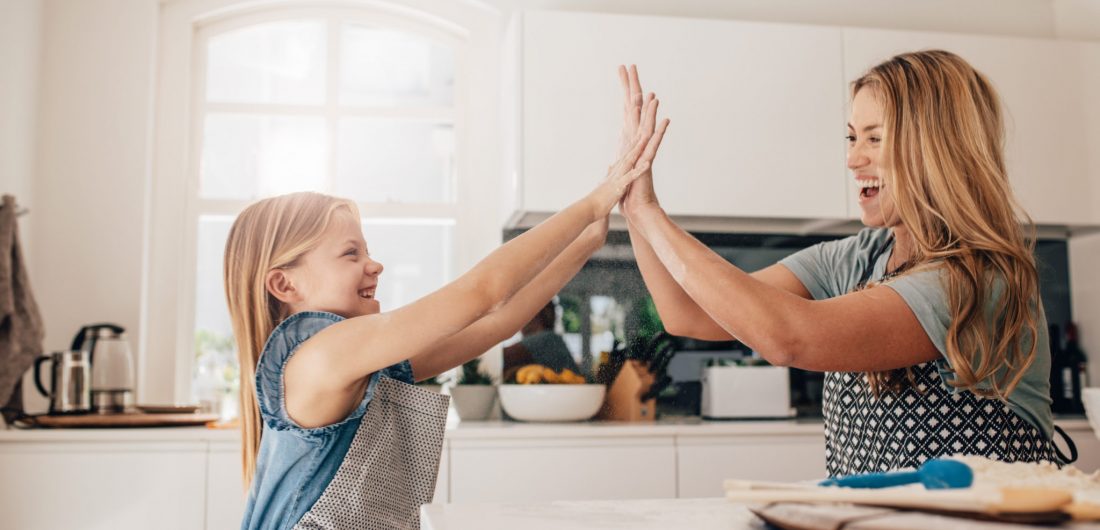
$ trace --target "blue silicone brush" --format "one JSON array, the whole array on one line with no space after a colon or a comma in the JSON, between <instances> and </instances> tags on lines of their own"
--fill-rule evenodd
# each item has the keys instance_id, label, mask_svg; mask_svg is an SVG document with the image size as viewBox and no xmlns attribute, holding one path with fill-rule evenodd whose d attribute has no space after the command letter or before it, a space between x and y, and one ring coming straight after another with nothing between
<instances>
[{"instance_id":1,"label":"blue silicone brush","mask_svg":"<svg viewBox=\"0 0 1100 530\"><path fill-rule=\"evenodd\" d=\"M968 488L973 482L973 472L969 466L959 461L947 459L934 459L926 462L916 471L902 471L853 475L828 479L818 483L822 486L834 486L854 488L881 488L905 485L919 482L929 489Z\"/></svg>"}]
</instances>

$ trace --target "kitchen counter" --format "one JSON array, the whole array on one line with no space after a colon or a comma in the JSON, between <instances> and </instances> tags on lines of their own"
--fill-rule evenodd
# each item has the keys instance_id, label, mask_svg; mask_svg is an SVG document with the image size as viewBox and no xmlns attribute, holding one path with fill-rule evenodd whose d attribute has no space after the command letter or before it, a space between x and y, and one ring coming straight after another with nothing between
<instances>
[{"instance_id":1,"label":"kitchen counter","mask_svg":"<svg viewBox=\"0 0 1100 530\"><path fill-rule=\"evenodd\" d=\"M421 530L508 530L521 528L525 530L557 530L563 528L574 530L723 530L746 529L760 530L771 528L749 511L745 505L731 502L721 498L701 498L696 499L619 500L615 501L573 501L530 503L438 504L426 505L421 508ZM960 529L1022 529L1031 527L1020 525L1000 524L930 515L935 523L942 522L941 526ZM927 520L891 518L890 528L918 528L926 526ZM1100 530L1100 523L1069 522L1052 528L1067 530Z\"/></svg>"},{"instance_id":2,"label":"kitchen counter","mask_svg":"<svg viewBox=\"0 0 1100 530\"><path fill-rule=\"evenodd\" d=\"M661 436L729 436L750 435L765 436L788 435L810 435L824 432L821 419L810 419L755 421L750 420L728 421L710 421L695 417L672 417L650 423L597 421L554 423L533 423L506 421L448 422L446 438L452 440L484 440L574 438L607 438ZM161 428L70 429L0 429L0 443L59 442L215 442L238 443L241 436L238 429L211 429L203 427L167 427ZM1089 431L1089 424L1083 416L1056 418L1056 424L1073 433Z\"/></svg>"},{"instance_id":3,"label":"kitchen counter","mask_svg":"<svg viewBox=\"0 0 1100 530\"><path fill-rule=\"evenodd\" d=\"M566 528L573 530L602 530L619 529L642 530L700 530L765 529L765 525L743 506L718 498L699 499L672 499L593 501L570 501L535 503L521 503L431 504L421 508L421 530L508 530L520 528L527 530L555 530Z\"/></svg>"}]
</instances>

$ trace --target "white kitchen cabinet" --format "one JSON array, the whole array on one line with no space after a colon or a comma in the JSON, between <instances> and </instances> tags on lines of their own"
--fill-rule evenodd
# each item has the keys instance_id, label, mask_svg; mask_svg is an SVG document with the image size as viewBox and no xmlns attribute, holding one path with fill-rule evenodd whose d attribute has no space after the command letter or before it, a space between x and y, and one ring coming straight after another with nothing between
<instances>
[{"instance_id":1,"label":"white kitchen cabinet","mask_svg":"<svg viewBox=\"0 0 1100 530\"><path fill-rule=\"evenodd\" d=\"M820 433L756 436L702 436L682 435L678 437L677 446L679 497L718 497L724 495L723 480L734 479L786 482L818 480L826 476L824 445L824 434Z\"/></svg>"},{"instance_id":2,"label":"white kitchen cabinet","mask_svg":"<svg viewBox=\"0 0 1100 530\"><path fill-rule=\"evenodd\" d=\"M1090 201L1090 219L1096 224L1100 224L1100 97L1096 96L1100 93L1100 42L1072 42L1064 44L1071 51L1068 56L1072 58L1075 72L1079 73L1081 110L1077 118L1085 127L1082 139L1086 148L1082 151L1085 157L1084 176L1085 181L1090 187L1087 194Z\"/></svg>"},{"instance_id":3,"label":"white kitchen cabinet","mask_svg":"<svg viewBox=\"0 0 1100 530\"><path fill-rule=\"evenodd\" d=\"M107 530L144 528L194 530L204 528L203 504L206 476L206 444L199 442L104 443L8 443L0 445L0 497L7 508L2 511L3 527L24 530L75 528L90 530Z\"/></svg>"},{"instance_id":4,"label":"white kitchen cabinet","mask_svg":"<svg viewBox=\"0 0 1100 530\"><path fill-rule=\"evenodd\" d=\"M206 508L206 530L238 528L242 521L246 499L242 480L240 442L210 442L207 464L205 496Z\"/></svg>"},{"instance_id":5,"label":"white kitchen cabinet","mask_svg":"<svg viewBox=\"0 0 1100 530\"><path fill-rule=\"evenodd\" d=\"M638 63L644 90L656 92L661 102L660 114L673 120L655 164L656 188L665 210L674 215L782 218L842 218L846 216L844 148L845 101L840 28L678 18L536 11L523 14L519 53L520 123L519 171L521 209L530 212L556 212L592 189L603 177L616 152L622 112L622 95L616 69L619 64Z\"/></svg>"},{"instance_id":6,"label":"white kitchen cabinet","mask_svg":"<svg viewBox=\"0 0 1100 530\"><path fill-rule=\"evenodd\" d=\"M642 436L599 440L593 439L561 438L538 440L450 440L451 503L486 502L518 502L572 500L669 498L676 497L676 452L673 436Z\"/></svg>"},{"instance_id":7,"label":"white kitchen cabinet","mask_svg":"<svg viewBox=\"0 0 1100 530\"><path fill-rule=\"evenodd\" d=\"M1026 211L1039 223L1076 225L1100 223L1100 209L1092 189L1100 159L1095 151L1100 130L1100 117L1082 115L1082 109L1100 114L1095 96L1100 90L1096 69L1100 68L1093 51L1078 43L1036 39L847 28L843 31L845 80L853 80L874 65L899 53L924 49L943 49L958 54L989 78L1002 99L1006 129L1006 161L1009 177L1016 195ZM853 218L860 216L853 183L849 185L849 215ZM1082 83L1087 76L1093 83L1091 90ZM1073 61L1092 52L1094 58Z\"/></svg>"}]
</instances>

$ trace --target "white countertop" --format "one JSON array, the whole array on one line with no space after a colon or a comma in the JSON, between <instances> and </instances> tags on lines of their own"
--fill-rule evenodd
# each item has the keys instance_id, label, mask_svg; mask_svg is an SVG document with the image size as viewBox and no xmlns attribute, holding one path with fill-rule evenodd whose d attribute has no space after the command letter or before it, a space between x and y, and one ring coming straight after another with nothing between
<instances>
[{"instance_id":1,"label":"white countertop","mask_svg":"<svg viewBox=\"0 0 1100 530\"><path fill-rule=\"evenodd\" d=\"M507 421L453 422L448 424L446 438L452 441L505 440L571 438L620 438L661 436L694 437L816 435L823 434L823 425L820 419L765 421L706 421L696 417L662 419L655 422L613 422L599 421L556 423L531 423ZM206 442L239 443L240 435L238 429L211 429L203 427L163 427L157 428L80 429L0 429L0 443L71 442ZM1055 420L1057 424L1068 431L1089 430L1089 424L1085 418L1064 418Z\"/></svg>"},{"instance_id":2,"label":"white countertop","mask_svg":"<svg viewBox=\"0 0 1100 530\"><path fill-rule=\"evenodd\" d=\"M421 530L558 530L567 528L573 530L608 530L612 529L647 530L703 530L762 529L766 526L744 507L721 498L698 499L570 501L514 504L429 504L421 507Z\"/></svg>"}]
</instances>

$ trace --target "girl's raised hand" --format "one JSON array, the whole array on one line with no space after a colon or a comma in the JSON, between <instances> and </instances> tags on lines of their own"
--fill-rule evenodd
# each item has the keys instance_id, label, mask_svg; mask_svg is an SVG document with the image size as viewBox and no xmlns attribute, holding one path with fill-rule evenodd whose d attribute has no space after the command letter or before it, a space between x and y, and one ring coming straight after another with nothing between
<instances>
[{"instance_id":1,"label":"girl's raised hand","mask_svg":"<svg viewBox=\"0 0 1100 530\"><path fill-rule=\"evenodd\" d=\"M652 96L635 106L631 101L625 115L631 126L624 128L619 160L609 168L607 177L593 193L594 198L597 203L597 213L605 215L622 199L632 182L648 172L669 123L666 118L657 126L656 117L659 101ZM636 126L632 121L636 115Z\"/></svg>"}]
</instances>

